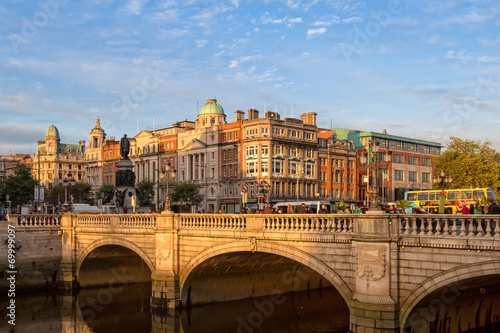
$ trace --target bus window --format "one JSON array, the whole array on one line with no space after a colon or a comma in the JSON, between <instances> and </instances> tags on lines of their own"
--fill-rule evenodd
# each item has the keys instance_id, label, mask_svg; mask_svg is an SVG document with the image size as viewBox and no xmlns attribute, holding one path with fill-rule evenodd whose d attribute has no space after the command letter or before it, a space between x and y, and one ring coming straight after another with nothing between
<instances>
[{"instance_id":1,"label":"bus window","mask_svg":"<svg viewBox=\"0 0 500 333\"><path fill-rule=\"evenodd\" d=\"M417 193L408 193L407 200L410 201L416 201L417 199Z\"/></svg>"},{"instance_id":2,"label":"bus window","mask_svg":"<svg viewBox=\"0 0 500 333\"><path fill-rule=\"evenodd\" d=\"M485 191L488 193L486 193L489 198L491 198L496 201L496 196L494 190L490 188L489 188Z\"/></svg>"},{"instance_id":3,"label":"bus window","mask_svg":"<svg viewBox=\"0 0 500 333\"><path fill-rule=\"evenodd\" d=\"M461 191L461 199L464 200L468 200L472 199L472 191L468 190L466 191Z\"/></svg>"},{"instance_id":4,"label":"bus window","mask_svg":"<svg viewBox=\"0 0 500 333\"><path fill-rule=\"evenodd\" d=\"M423 193L418 193L418 199L419 201L424 200L428 200L428 197L429 193L427 192L421 192Z\"/></svg>"},{"instance_id":5,"label":"bus window","mask_svg":"<svg viewBox=\"0 0 500 333\"><path fill-rule=\"evenodd\" d=\"M447 195L447 199L450 200L456 200L460 199L460 192L458 191L448 191Z\"/></svg>"},{"instance_id":6,"label":"bus window","mask_svg":"<svg viewBox=\"0 0 500 333\"><path fill-rule=\"evenodd\" d=\"M484 195L485 197L484 190L474 190L473 193L473 199L479 199L484 197Z\"/></svg>"},{"instance_id":7,"label":"bus window","mask_svg":"<svg viewBox=\"0 0 500 333\"><path fill-rule=\"evenodd\" d=\"M431 192L430 194L429 192L429 200L436 200L435 195L437 194L435 192Z\"/></svg>"}]
</instances>

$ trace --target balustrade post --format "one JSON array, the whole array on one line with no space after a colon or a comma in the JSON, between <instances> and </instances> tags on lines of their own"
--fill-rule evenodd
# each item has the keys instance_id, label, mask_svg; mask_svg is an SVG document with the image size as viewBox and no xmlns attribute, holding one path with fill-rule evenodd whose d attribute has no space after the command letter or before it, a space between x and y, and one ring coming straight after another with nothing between
<instances>
[{"instance_id":1,"label":"balustrade post","mask_svg":"<svg viewBox=\"0 0 500 333\"><path fill-rule=\"evenodd\" d=\"M491 225L492 220L491 219L487 219L486 222L486 228L485 237L490 237L492 236L491 233L492 230Z\"/></svg>"}]
</instances>

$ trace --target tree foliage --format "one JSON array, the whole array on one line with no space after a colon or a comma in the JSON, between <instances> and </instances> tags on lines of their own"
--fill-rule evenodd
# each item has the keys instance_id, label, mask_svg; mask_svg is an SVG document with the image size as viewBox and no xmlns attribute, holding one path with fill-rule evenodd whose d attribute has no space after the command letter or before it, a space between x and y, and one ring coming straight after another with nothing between
<instances>
[{"instance_id":1,"label":"tree foliage","mask_svg":"<svg viewBox=\"0 0 500 333\"><path fill-rule=\"evenodd\" d=\"M448 188L484 188L491 187L498 193L500 186L500 182L499 178L500 172L500 154L495 151L492 147L492 143L486 139L482 144L480 140L465 140L455 137L450 137L450 141L447 145L446 149L442 155L434 159L435 167L435 172L438 176L442 169L448 175L452 176L453 180ZM434 189L439 189L439 184L434 184Z\"/></svg>"},{"instance_id":2,"label":"tree foliage","mask_svg":"<svg viewBox=\"0 0 500 333\"><path fill-rule=\"evenodd\" d=\"M403 199L398 201L397 200L396 207L401 209L403 214L407 213L406 212L406 209L410 207L411 206L411 202L407 200Z\"/></svg>"},{"instance_id":3,"label":"tree foliage","mask_svg":"<svg viewBox=\"0 0 500 333\"><path fill-rule=\"evenodd\" d=\"M8 194L10 199L12 202L12 207L19 205L27 204L34 199L34 189L37 182L33 177L30 170L25 164L21 164L16 167L14 171L14 175L7 178L4 183L5 187L2 194L5 201L5 195Z\"/></svg>"},{"instance_id":4,"label":"tree foliage","mask_svg":"<svg viewBox=\"0 0 500 333\"><path fill-rule=\"evenodd\" d=\"M145 180L142 181L136 184L136 189L141 195L143 200L150 201L151 201L155 193L155 183L151 181Z\"/></svg>"},{"instance_id":5,"label":"tree foliage","mask_svg":"<svg viewBox=\"0 0 500 333\"><path fill-rule=\"evenodd\" d=\"M109 203L113 198L115 187L113 184L104 184L97 190L96 195L96 200L102 198L103 200L103 204L105 203Z\"/></svg>"},{"instance_id":6,"label":"tree foliage","mask_svg":"<svg viewBox=\"0 0 500 333\"><path fill-rule=\"evenodd\" d=\"M196 205L200 204L203 200L204 196L199 193L199 188L195 184L186 182L182 182L177 184L176 184L173 190L170 194L171 200L177 202L183 203L187 203L192 205Z\"/></svg>"}]
</instances>

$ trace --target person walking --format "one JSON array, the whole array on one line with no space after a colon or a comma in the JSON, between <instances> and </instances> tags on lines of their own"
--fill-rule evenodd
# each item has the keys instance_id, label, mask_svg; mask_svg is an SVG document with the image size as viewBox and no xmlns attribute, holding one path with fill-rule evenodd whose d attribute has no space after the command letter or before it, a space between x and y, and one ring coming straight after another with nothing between
<instances>
[{"instance_id":1,"label":"person walking","mask_svg":"<svg viewBox=\"0 0 500 333\"><path fill-rule=\"evenodd\" d=\"M294 213L294 209L293 208L289 203L287 209L287 214L292 214Z\"/></svg>"},{"instance_id":2,"label":"person walking","mask_svg":"<svg viewBox=\"0 0 500 333\"><path fill-rule=\"evenodd\" d=\"M268 203L264 210L263 214L273 214L273 211L270 203Z\"/></svg>"}]
</instances>

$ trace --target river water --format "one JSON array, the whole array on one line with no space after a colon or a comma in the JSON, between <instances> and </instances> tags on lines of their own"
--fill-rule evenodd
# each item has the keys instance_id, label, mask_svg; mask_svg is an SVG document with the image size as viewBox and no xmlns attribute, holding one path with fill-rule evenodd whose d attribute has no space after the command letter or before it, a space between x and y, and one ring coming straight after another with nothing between
<instances>
[{"instance_id":1,"label":"river water","mask_svg":"<svg viewBox=\"0 0 500 333\"><path fill-rule=\"evenodd\" d=\"M149 298L151 294L151 283L143 283L121 286L81 290L77 296L66 296L50 293L16 297L16 326L8 325L6 317L6 301L1 302L0 313L3 319L0 325L0 332L40 333L49 332L91 332L95 333L132 332L136 333L165 332L173 333L188 332L219 333L230 332L247 333L342 332L348 332L349 322L349 311L340 294L333 288L268 297L195 307L186 310L167 313L151 313L149 305ZM412 327L407 327L404 332L500 332L500 327L492 325L488 318L481 330L466 330L464 321L499 316L500 286L486 290L461 292L455 303L432 307L433 311L426 324L422 326L422 318L413 318L416 324ZM423 303L421 307L427 311L429 304ZM428 312L415 310L422 315ZM477 297L476 292L483 297Z\"/></svg>"}]
</instances>

